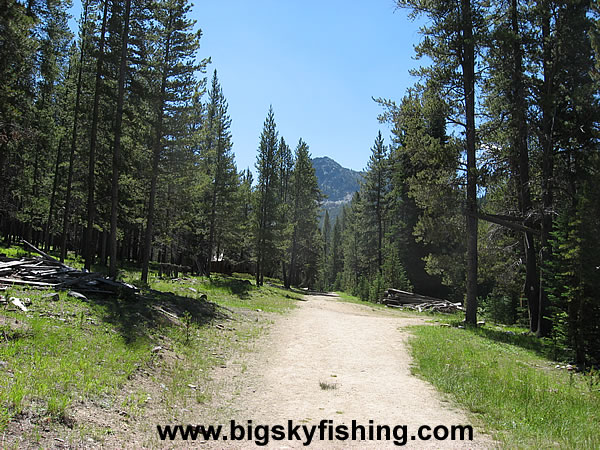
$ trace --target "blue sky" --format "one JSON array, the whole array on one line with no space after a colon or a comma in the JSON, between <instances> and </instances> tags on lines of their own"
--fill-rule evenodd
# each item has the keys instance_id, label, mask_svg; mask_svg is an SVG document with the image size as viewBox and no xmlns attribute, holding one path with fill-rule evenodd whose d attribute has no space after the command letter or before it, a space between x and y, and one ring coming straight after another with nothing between
<instances>
[{"instance_id":1,"label":"blue sky","mask_svg":"<svg viewBox=\"0 0 600 450\"><path fill-rule=\"evenodd\" d=\"M273 106L279 133L293 149L301 137L308 143L312 156L329 156L346 167L361 171L366 166L375 137L380 129L388 142L389 127L376 121L381 109L371 98L378 97L400 100L408 87L416 81L407 71L420 63L414 60L413 45L419 41L418 24L407 19L408 11L397 9L393 0L218 0L196 1L191 14L203 32L199 57L212 57L208 78L216 68L228 104L232 123L231 128L238 169L254 168L261 130L269 105Z\"/></svg>"},{"instance_id":2,"label":"blue sky","mask_svg":"<svg viewBox=\"0 0 600 450\"><path fill-rule=\"evenodd\" d=\"M379 128L387 139L389 128L376 121L380 108L371 97L385 97L399 100L415 81L407 71L419 64L414 59L413 44L419 41L418 24L407 19L407 11L397 9L393 0L303 0L222 0L199 2L193 7L193 15L203 32L200 55L212 57L211 71L216 68L225 95L229 103L234 147L238 168L254 167L259 138L269 105L273 105L278 131L294 149L300 137L307 142L313 156L329 156L344 166L361 171L366 165L373 143Z\"/></svg>"}]
</instances>

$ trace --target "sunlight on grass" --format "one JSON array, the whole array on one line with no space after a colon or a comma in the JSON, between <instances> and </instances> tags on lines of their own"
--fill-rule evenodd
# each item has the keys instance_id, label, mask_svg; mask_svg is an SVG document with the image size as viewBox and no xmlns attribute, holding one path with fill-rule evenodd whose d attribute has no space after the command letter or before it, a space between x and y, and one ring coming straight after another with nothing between
<instances>
[{"instance_id":1,"label":"sunlight on grass","mask_svg":"<svg viewBox=\"0 0 600 450\"><path fill-rule=\"evenodd\" d=\"M600 418L600 391L590 388L590 384L582 374L571 375L565 370L556 369L554 363L537 355L533 349L529 349L494 338L481 332L447 327L420 326L411 328L415 336L410 343L415 364L414 371L443 391L451 394L456 401L466 407L480 419L486 427L495 432L497 437L509 447L540 448L558 447L565 448L600 448L600 434L597 429Z\"/></svg>"},{"instance_id":2,"label":"sunlight on grass","mask_svg":"<svg viewBox=\"0 0 600 450\"><path fill-rule=\"evenodd\" d=\"M114 399L128 380L139 371L153 367L157 378L165 385L162 395L164 404L175 409L190 402L203 403L211 399L209 369L224 363L232 353L250 351L250 346L269 324L271 320L239 320L243 314L283 313L294 307L301 296L269 285L258 288L251 283L249 276L227 276L215 274L212 278L184 276L174 279L162 279L151 271L149 286L142 287L142 294L133 298L99 297L84 301L68 297L66 292L60 292L57 302L43 296L48 292L10 287L2 295L32 299L28 312L0 309L0 432L21 413L66 424L71 409L78 403L97 398ZM112 407L121 408L130 416L142 414L147 394L139 390L127 395ZM120 271L120 278L139 285L139 269L125 268ZM157 344L166 345L175 357L165 362L152 351ZM28 252L11 246L0 251L10 257L29 256ZM65 263L75 267L81 267L82 260L70 258Z\"/></svg>"},{"instance_id":3,"label":"sunlight on grass","mask_svg":"<svg viewBox=\"0 0 600 450\"><path fill-rule=\"evenodd\" d=\"M129 342L109 325L100 325L97 315L78 300L65 298L65 294L61 294L61 301L49 305L42 317L30 315L26 316L18 312L6 311L1 313L0 335L8 336L7 330L14 338L6 339L0 345L0 360L4 362L5 369L0 377L0 407L4 409L0 419L11 414L18 414L26 410L35 409L37 413L63 421L67 409L74 400L82 400L105 393L114 392L138 366L148 360L148 341L144 339ZM27 292L35 305L34 310L39 310L44 301L39 292Z\"/></svg>"}]
</instances>

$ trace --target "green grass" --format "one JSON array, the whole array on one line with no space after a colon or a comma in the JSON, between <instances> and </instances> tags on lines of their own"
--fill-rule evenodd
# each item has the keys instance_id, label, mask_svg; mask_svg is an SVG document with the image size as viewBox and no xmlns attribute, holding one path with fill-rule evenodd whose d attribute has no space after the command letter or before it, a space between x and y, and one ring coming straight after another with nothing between
<instances>
[{"instance_id":1,"label":"green grass","mask_svg":"<svg viewBox=\"0 0 600 450\"><path fill-rule=\"evenodd\" d=\"M10 289L6 295L31 298L32 304L27 314L17 311L0 310L0 361L4 361L4 368L0 370L0 429L6 426L10 419L26 412L35 416L47 417L60 421L67 421L67 408L75 401L82 401L91 397L114 392L136 368L147 361L149 341L143 338L130 341L109 323L102 323L100 316L104 308L66 297L66 293L61 293L59 302L51 302L41 297L44 292Z\"/></svg>"},{"instance_id":2,"label":"green grass","mask_svg":"<svg viewBox=\"0 0 600 450\"><path fill-rule=\"evenodd\" d=\"M342 291L337 291L335 292L339 297L340 301L368 306L376 308L390 309L384 305L379 303L375 303L362 300L357 297Z\"/></svg>"},{"instance_id":3,"label":"green grass","mask_svg":"<svg viewBox=\"0 0 600 450\"><path fill-rule=\"evenodd\" d=\"M42 296L49 292L12 287L2 294L7 297L31 298L31 305L28 313L0 306L0 432L6 429L10 422L25 414L37 423L55 422L69 425L72 420L69 411L79 403L97 399L109 404L130 416L141 415L149 395L142 389L123 394L122 387L137 373L145 373L164 388L160 403L175 413L190 402L203 403L211 399L209 369L224 363L235 352L243 353L249 350L252 343L270 321L247 320L246 314L282 313L294 307L301 296L272 286L255 287L244 276L182 277L175 279L161 279L151 270L149 284L142 287L142 295L125 298L107 296L91 297L87 302L68 297L66 292L61 292L59 301L52 301ZM121 279L139 285L140 272L132 267L121 270ZM14 247L2 247L0 251L10 257L28 256L28 252ZM81 267L83 262L72 257L65 262L73 267ZM150 350L159 345L165 348L155 354ZM103 267L93 267L94 271L104 271ZM207 296L207 301L201 299L202 293Z\"/></svg>"},{"instance_id":4,"label":"green grass","mask_svg":"<svg viewBox=\"0 0 600 450\"><path fill-rule=\"evenodd\" d=\"M385 304L366 301L345 292L338 291L335 293L339 296L339 300L344 302L362 305L375 309L379 309L405 317L424 316L436 322L450 322L457 321L460 316L461 320L464 314L452 314L438 313L427 311L420 312L412 310L387 307Z\"/></svg>"},{"instance_id":5,"label":"green grass","mask_svg":"<svg viewBox=\"0 0 600 450\"><path fill-rule=\"evenodd\" d=\"M199 298L204 293L209 301L228 308L257 309L267 312L283 313L294 306L295 301L301 300L302 296L292 291L287 291L266 284L258 288L246 277L238 275L232 276L213 274L211 278L183 276L175 279L159 278L156 273L149 273L149 289L191 298ZM139 271L129 271L124 274L123 279L133 284L139 284Z\"/></svg>"},{"instance_id":6,"label":"green grass","mask_svg":"<svg viewBox=\"0 0 600 450\"><path fill-rule=\"evenodd\" d=\"M419 326L412 328L415 336L410 343L415 365L414 372L430 382L442 391L448 393L460 404L467 408L506 448L600 448L600 393L590 377L554 368L556 363L540 356L541 349L536 346L532 337L515 335L498 330L481 329L462 329L434 326Z\"/></svg>"}]
</instances>

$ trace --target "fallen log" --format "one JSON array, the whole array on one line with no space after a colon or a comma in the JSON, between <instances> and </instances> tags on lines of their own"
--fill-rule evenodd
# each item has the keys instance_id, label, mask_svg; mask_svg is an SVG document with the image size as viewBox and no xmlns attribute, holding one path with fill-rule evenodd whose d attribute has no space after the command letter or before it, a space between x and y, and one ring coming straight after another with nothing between
<instances>
[{"instance_id":1,"label":"fallen log","mask_svg":"<svg viewBox=\"0 0 600 450\"><path fill-rule=\"evenodd\" d=\"M25 240L22 240L23 244L24 244L30 249L42 256L45 260L50 261L66 268L70 268L70 267L53 257L47 254L30 243Z\"/></svg>"},{"instance_id":2,"label":"fallen log","mask_svg":"<svg viewBox=\"0 0 600 450\"><path fill-rule=\"evenodd\" d=\"M450 313L463 310L461 303L453 303L446 300L414 293L397 289L390 288L385 291L384 298L380 301L388 307L409 309L420 312L427 311L446 313Z\"/></svg>"},{"instance_id":3,"label":"fallen log","mask_svg":"<svg viewBox=\"0 0 600 450\"><path fill-rule=\"evenodd\" d=\"M102 277L104 275L97 273L89 273L83 276L62 282L57 285L57 289L63 289L70 286L77 285L81 284L82 286L88 282ZM80 273L85 274L85 271Z\"/></svg>"},{"instance_id":4,"label":"fallen log","mask_svg":"<svg viewBox=\"0 0 600 450\"><path fill-rule=\"evenodd\" d=\"M388 304L388 303L397 305L402 304L411 304L431 302L441 301L445 301L445 300L433 297L426 296L406 291L395 289L390 288L385 291L384 296L381 303Z\"/></svg>"},{"instance_id":5,"label":"fallen log","mask_svg":"<svg viewBox=\"0 0 600 450\"><path fill-rule=\"evenodd\" d=\"M11 269L11 270L15 268L15 267L24 266L30 263L29 261L25 260L17 260L19 261L0 262L0 270Z\"/></svg>"},{"instance_id":6,"label":"fallen log","mask_svg":"<svg viewBox=\"0 0 600 450\"><path fill-rule=\"evenodd\" d=\"M413 304L391 305L386 305L389 307L411 310L421 312L427 312L448 313L448 314L460 311L464 311L464 309L460 303L454 303L447 301L440 301L442 302L418 303Z\"/></svg>"},{"instance_id":7,"label":"fallen log","mask_svg":"<svg viewBox=\"0 0 600 450\"><path fill-rule=\"evenodd\" d=\"M53 287L58 286L55 284L44 282L25 280L16 278L0 277L0 283L7 284L13 284L28 285L38 287Z\"/></svg>"},{"instance_id":8,"label":"fallen log","mask_svg":"<svg viewBox=\"0 0 600 450\"><path fill-rule=\"evenodd\" d=\"M0 263L0 283L10 285L18 285L36 288L72 289L85 291L86 293L105 294L138 293L138 288L130 284L106 278L103 274L78 270L61 263L26 241L22 241L25 246L40 254L42 259L26 258L18 260L4 258Z\"/></svg>"}]
</instances>

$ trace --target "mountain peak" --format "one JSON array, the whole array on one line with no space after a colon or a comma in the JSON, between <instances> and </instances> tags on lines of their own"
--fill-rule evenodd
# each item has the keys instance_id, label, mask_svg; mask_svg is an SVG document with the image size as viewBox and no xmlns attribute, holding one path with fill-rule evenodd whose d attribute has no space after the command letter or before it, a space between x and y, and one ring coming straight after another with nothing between
<instances>
[{"instance_id":1,"label":"mountain peak","mask_svg":"<svg viewBox=\"0 0 600 450\"><path fill-rule=\"evenodd\" d=\"M360 189L360 182L363 176L363 172L358 172L344 167L329 157L325 156L323 157L317 157L312 159L318 181L319 186L323 194L327 196L324 205L327 209L327 204L340 202L345 203L349 201L354 193Z\"/></svg>"},{"instance_id":2,"label":"mountain peak","mask_svg":"<svg viewBox=\"0 0 600 450\"><path fill-rule=\"evenodd\" d=\"M338 166L342 167L342 166L331 158L327 156L322 156L320 157L316 157L312 159L315 162L317 162L317 164L326 163L332 163Z\"/></svg>"}]
</instances>

